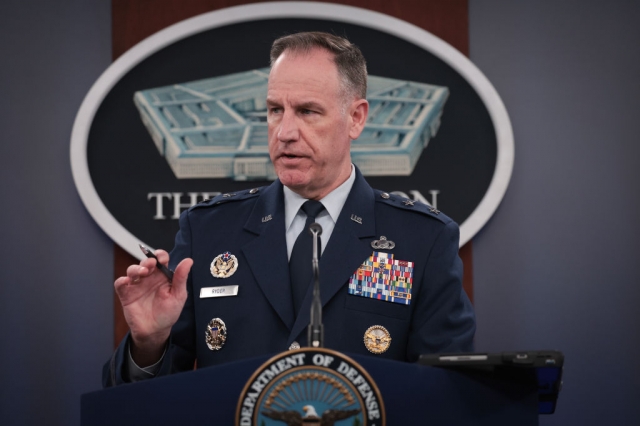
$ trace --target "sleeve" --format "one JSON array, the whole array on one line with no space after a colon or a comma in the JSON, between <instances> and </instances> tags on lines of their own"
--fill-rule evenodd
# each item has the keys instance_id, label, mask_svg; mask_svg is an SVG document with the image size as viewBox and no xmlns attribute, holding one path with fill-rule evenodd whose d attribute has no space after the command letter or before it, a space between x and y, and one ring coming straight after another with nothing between
<instances>
[{"instance_id":1,"label":"sleeve","mask_svg":"<svg viewBox=\"0 0 640 426\"><path fill-rule=\"evenodd\" d=\"M135 382L144 380L155 377L161 365L165 355L166 349L163 353L161 358L157 362L152 365L145 367L141 367L136 364L131 355L130 346L128 348L128 353L127 366L129 374L129 378L131 382Z\"/></svg>"},{"instance_id":2,"label":"sleeve","mask_svg":"<svg viewBox=\"0 0 640 426\"><path fill-rule=\"evenodd\" d=\"M424 353L470 352L474 350L473 340L475 332L475 316L473 308L462 286L463 266L458 254L459 246L459 228L452 220L440 232L429 252L417 300L418 304L412 321L407 350L408 361L415 362Z\"/></svg>"},{"instance_id":3,"label":"sleeve","mask_svg":"<svg viewBox=\"0 0 640 426\"><path fill-rule=\"evenodd\" d=\"M158 364L154 365L155 377L193 369L195 361L195 334L193 302L192 280L190 275L187 284L188 296L180 316L178 320L174 326L164 355ZM138 376L129 371L130 359L128 346L129 334L127 334L103 368L103 387L115 386L124 383L129 383L137 380ZM174 247L170 254L169 268L173 270L178 263L183 259L191 256L191 229L189 219L189 209L180 216L180 228L176 236Z\"/></svg>"}]
</instances>

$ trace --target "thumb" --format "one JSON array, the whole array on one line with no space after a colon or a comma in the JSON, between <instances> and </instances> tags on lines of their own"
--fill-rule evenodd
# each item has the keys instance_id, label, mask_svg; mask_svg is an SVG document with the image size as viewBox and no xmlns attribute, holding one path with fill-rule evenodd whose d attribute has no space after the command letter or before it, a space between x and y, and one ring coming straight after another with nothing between
<instances>
[{"instance_id":1,"label":"thumb","mask_svg":"<svg viewBox=\"0 0 640 426\"><path fill-rule=\"evenodd\" d=\"M172 283L172 291L176 293L176 297L185 298L187 294L186 285L189 273L193 264L193 260L190 258L185 258L179 263L175 269L173 278Z\"/></svg>"}]
</instances>

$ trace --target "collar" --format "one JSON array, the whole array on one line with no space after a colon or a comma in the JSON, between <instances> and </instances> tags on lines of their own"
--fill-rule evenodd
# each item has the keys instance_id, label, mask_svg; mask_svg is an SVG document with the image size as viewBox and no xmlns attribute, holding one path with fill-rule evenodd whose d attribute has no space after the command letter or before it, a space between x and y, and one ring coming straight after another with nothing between
<instances>
[{"instance_id":1,"label":"collar","mask_svg":"<svg viewBox=\"0 0 640 426\"><path fill-rule=\"evenodd\" d=\"M334 223L336 223L353 185L356 177L355 168L351 163L351 173L348 179L322 199L320 200ZM284 195L285 215L285 230L289 229L300 209L303 203L307 201L306 199L285 186L283 188Z\"/></svg>"}]
</instances>

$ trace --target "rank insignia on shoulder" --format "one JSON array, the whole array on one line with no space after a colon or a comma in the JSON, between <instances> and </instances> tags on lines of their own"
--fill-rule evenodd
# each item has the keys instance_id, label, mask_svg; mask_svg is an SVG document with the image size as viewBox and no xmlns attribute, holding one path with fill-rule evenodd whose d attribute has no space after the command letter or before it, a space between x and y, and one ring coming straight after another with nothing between
<instances>
[{"instance_id":1,"label":"rank insignia on shoulder","mask_svg":"<svg viewBox=\"0 0 640 426\"><path fill-rule=\"evenodd\" d=\"M215 257L212 262L210 266L210 271L214 278L227 278L234 274L237 269L238 265L238 261L236 257L227 251Z\"/></svg>"},{"instance_id":2,"label":"rank insignia on shoulder","mask_svg":"<svg viewBox=\"0 0 640 426\"><path fill-rule=\"evenodd\" d=\"M227 337L227 329L225 323L219 318L213 318L208 324L206 328L206 344L210 350L220 350L224 345L226 341Z\"/></svg>"},{"instance_id":3,"label":"rank insignia on shoulder","mask_svg":"<svg viewBox=\"0 0 640 426\"><path fill-rule=\"evenodd\" d=\"M399 260L394 259L394 254L375 252L358 268L350 278L349 282L348 293L352 295L376 299L396 303L408 305L411 303L411 295L413 280L414 262Z\"/></svg>"},{"instance_id":4,"label":"rank insignia on shoulder","mask_svg":"<svg viewBox=\"0 0 640 426\"><path fill-rule=\"evenodd\" d=\"M365 331L364 336L364 343L366 348L372 353L377 354L381 354L387 351L390 346L391 340L392 340L389 331L384 327L380 325L375 325L370 327Z\"/></svg>"}]
</instances>

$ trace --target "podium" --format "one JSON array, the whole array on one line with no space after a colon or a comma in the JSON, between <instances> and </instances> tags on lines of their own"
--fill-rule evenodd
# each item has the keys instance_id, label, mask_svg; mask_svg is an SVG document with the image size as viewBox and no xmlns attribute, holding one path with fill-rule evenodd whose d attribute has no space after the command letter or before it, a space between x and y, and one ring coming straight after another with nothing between
<instances>
[{"instance_id":1,"label":"podium","mask_svg":"<svg viewBox=\"0 0 640 426\"><path fill-rule=\"evenodd\" d=\"M531 426L538 425L538 392L536 382L496 375L489 372L452 370L356 355L347 354L365 368L378 385L384 401L388 426L421 425L484 425L489 426L510 425ZM248 379L271 355L250 359L101 390L83 395L81 401L81 425L86 426L111 425L152 425L156 426L185 424L204 425L233 425L239 396Z\"/></svg>"}]
</instances>

